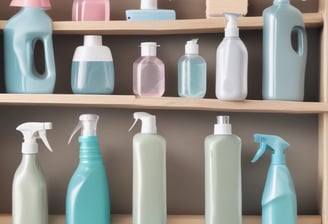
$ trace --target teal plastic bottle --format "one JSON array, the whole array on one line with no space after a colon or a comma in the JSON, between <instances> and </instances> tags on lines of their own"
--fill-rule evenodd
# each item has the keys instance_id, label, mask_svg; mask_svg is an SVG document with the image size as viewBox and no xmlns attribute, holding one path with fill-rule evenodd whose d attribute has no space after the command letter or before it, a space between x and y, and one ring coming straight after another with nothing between
<instances>
[{"instance_id":1,"label":"teal plastic bottle","mask_svg":"<svg viewBox=\"0 0 328 224\"><path fill-rule=\"evenodd\" d=\"M46 0L41 1L35 0L25 0L27 1L13 0L10 6L19 6L23 8L5 24L4 31L4 51L5 83L6 91L10 93L53 93L54 89L56 76L54 55L52 39L52 21L48 15L44 11L45 8L50 8L50 3ZM43 74L41 74L36 70L34 60L35 44L39 41L42 43L44 51L44 60L45 66Z\"/></svg>"},{"instance_id":2,"label":"teal plastic bottle","mask_svg":"<svg viewBox=\"0 0 328 224\"><path fill-rule=\"evenodd\" d=\"M272 160L269 168L262 198L262 224L297 224L297 202L295 190L292 178L285 161L285 150L290 146L285 140L278 136L272 135L254 134L254 141L260 143L260 147L252 161L254 163L264 154L266 150L272 151Z\"/></svg>"},{"instance_id":3,"label":"teal plastic bottle","mask_svg":"<svg viewBox=\"0 0 328 224\"><path fill-rule=\"evenodd\" d=\"M90 114L84 114L80 116L80 122L79 123L73 132L69 142L77 131L81 128L81 136L79 137L80 147L80 162L69 183L66 200L66 224L88 224L92 223L103 224L110 224L110 214L109 191L106 172L99 146L98 139L96 135L96 128L98 119L98 115Z\"/></svg>"},{"instance_id":4,"label":"teal plastic bottle","mask_svg":"<svg viewBox=\"0 0 328 224\"><path fill-rule=\"evenodd\" d=\"M304 98L304 91L305 73L307 54L307 38L302 13L296 8L290 4L290 0L274 0L273 5L265 9L263 12L264 25L263 30L263 82L262 91L263 99L270 100L281 100L302 101ZM293 45L291 39L295 38L295 46Z\"/></svg>"}]
</instances>

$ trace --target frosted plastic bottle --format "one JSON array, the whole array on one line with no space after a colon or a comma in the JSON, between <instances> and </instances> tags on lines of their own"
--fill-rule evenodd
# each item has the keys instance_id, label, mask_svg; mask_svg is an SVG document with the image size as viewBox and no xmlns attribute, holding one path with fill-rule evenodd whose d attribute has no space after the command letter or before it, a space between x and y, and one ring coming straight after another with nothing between
<instances>
[{"instance_id":1,"label":"frosted plastic bottle","mask_svg":"<svg viewBox=\"0 0 328 224\"><path fill-rule=\"evenodd\" d=\"M37 138L41 138L44 143L51 152L52 150L46 137L46 130L52 129L52 123L48 122L30 122L21 124L17 128L18 131L22 132L25 141L22 144L22 160L14 175L12 190L12 224L48 224L48 203L47 186L45 178L37 157L38 149L38 145L36 141Z\"/></svg>"},{"instance_id":2,"label":"frosted plastic bottle","mask_svg":"<svg viewBox=\"0 0 328 224\"><path fill-rule=\"evenodd\" d=\"M237 18L239 15L235 14L231 14L227 13L225 16L227 20L227 24L225 30L225 37L218 47L216 55L216 97L221 100L226 100L237 101L244 100L247 95L247 84L248 62L248 55L247 48L239 37L239 29L237 25Z\"/></svg>"},{"instance_id":3,"label":"frosted plastic bottle","mask_svg":"<svg viewBox=\"0 0 328 224\"><path fill-rule=\"evenodd\" d=\"M80 121L70 137L69 142L77 131L81 128L81 136L79 137L80 147L80 162L69 183L66 198L66 224L88 224L92 223L103 224L110 224L110 214L109 191L106 172L99 146L98 139L96 132L97 123L98 119L98 115L92 114L82 114L79 119Z\"/></svg>"},{"instance_id":4,"label":"frosted plastic bottle","mask_svg":"<svg viewBox=\"0 0 328 224\"><path fill-rule=\"evenodd\" d=\"M241 178L241 139L237 136L231 133L231 127L228 116L217 116L217 123L214 127L214 135L207 136L205 140L205 224L231 223L236 224L242 224L242 201Z\"/></svg>"},{"instance_id":5,"label":"frosted plastic bottle","mask_svg":"<svg viewBox=\"0 0 328 224\"><path fill-rule=\"evenodd\" d=\"M108 0L74 0L72 10L72 20L75 21L106 21L110 20L110 1Z\"/></svg>"},{"instance_id":6,"label":"frosted plastic bottle","mask_svg":"<svg viewBox=\"0 0 328 224\"><path fill-rule=\"evenodd\" d=\"M185 55L179 58L178 65L178 93L180 97L186 97L203 98L206 93L206 62L204 58L199 55L199 47L197 43L198 39L194 39L186 42L188 43L185 46Z\"/></svg>"},{"instance_id":7,"label":"frosted plastic bottle","mask_svg":"<svg viewBox=\"0 0 328 224\"><path fill-rule=\"evenodd\" d=\"M71 85L73 93L80 94L109 94L113 93L114 89L115 76L114 71L114 67L112 55L110 49L107 47L102 45L102 36L96 35L84 35L84 45L77 47L74 54L73 59L71 71Z\"/></svg>"},{"instance_id":8,"label":"frosted plastic bottle","mask_svg":"<svg viewBox=\"0 0 328 224\"><path fill-rule=\"evenodd\" d=\"M137 133L133 138L133 201L132 224L167 224L166 186L166 142L164 138L157 134L156 123L156 116L143 112L136 112L134 115L135 121L130 130L131 130L139 119L142 121L141 133Z\"/></svg>"},{"instance_id":9,"label":"frosted plastic bottle","mask_svg":"<svg viewBox=\"0 0 328 224\"><path fill-rule=\"evenodd\" d=\"M7 21L4 28L4 49L5 85L7 93L53 93L54 89L56 76L54 55L52 39L52 21L44 10L51 7L49 0L12 0L11 6L23 7L17 14ZM35 43L39 41L43 45L44 51L44 58L45 66L43 74L41 74L35 69L34 52Z\"/></svg>"},{"instance_id":10,"label":"frosted plastic bottle","mask_svg":"<svg viewBox=\"0 0 328 224\"><path fill-rule=\"evenodd\" d=\"M269 168L262 198L262 224L297 224L297 203L296 194L292 178L286 164L285 155L285 150L290 146L285 140L278 136L272 135L254 134L254 141L259 143L260 146L252 161L254 163L268 150L272 152L272 160Z\"/></svg>"},{"instance_id":11,"label":"frosted plastic bottle","mask_svg":"<svg viewBox=\"0 0 328 224\"><path fill-rule=\"evenodd\" d=\"M141 56L134 62L133 67L133 89L134 95L139 96L143 96L158 97L163 95L165 90L165 66L163 62L156 56L156 52L157 44L154 42L142 42L141 45Z\"/></svg>"},{"instance_id":12,"label":"frosted plastic bottle","mask_svg":"<svg viewBox=\"0 0 328 224\"><path fill-rule=\"evenodd\" d=\"M291 5L289 0L274 0L273 5L263 11L264 26L263 29L263 82L262 91L263 99L270 100L283 100L302 101L304 98L304 87L305 73L307 54L307 38L302 14L298 9ZM297 40L297 46L292 47L292 41L291 41L293 34Z\"/></svg>"}]
</instances>

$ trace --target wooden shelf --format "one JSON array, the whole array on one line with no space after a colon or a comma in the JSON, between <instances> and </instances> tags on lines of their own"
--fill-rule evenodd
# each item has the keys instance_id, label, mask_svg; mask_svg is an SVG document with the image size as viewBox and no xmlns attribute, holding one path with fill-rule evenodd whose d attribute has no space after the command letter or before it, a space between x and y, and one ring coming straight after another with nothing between
<instances>
[{"instance_id":1,"label":"wooden shelf","mask_svg":"<svg viewBox=\"0 0 328 224\"><path fill-rule=\"evenodd\" d=\"M200 215L169 215L167 224L204 224L204 216ZM298 224L321 224L321 216L317 215L313 215L309 216L298 216ZM112 215L111 224L131 224L132 220L131 215ZM243 224L261 224L261 216L243 216ZM65 224L65 215L50 215L49 220L49 224ZM0 224L11 224L11 216L7 214L0 214Z\"/></svg>"},{"instance_id":2,"label":"wooden shelf","mask_svg":"<svg viewBox=\"0 0 328 224\"><path fill-rule=\"evenodd\" d=\"M240 112L253 112L278 113L318 114L328 111L328 104L317 102L303 102L281 101L256 100L236 101L222 101L215 99L196 99L176 97L146 97L138 98L132 95L91 95L69 94L0 94L0 105L20 105L43 106L63 106L72 107L81 106L107 108L145 109L179 110L219 111Z\"/></svg>"},{"instance_id":3,"label":"wooden shelf","mask_svg":"<svg viewBox=\"0 0 328 224\"><path fill-rule=\"evenodd\" d=\"M217 17L219 18L199 19L190 19L167 21L146 21L142 22L138 21L119 21L115 20L104 22L99 21L95 22L90 21L88 22L62 21L54 21L53 28L55 34L79 34L122 35L158 35L167 34L212 33L223 32L225 25L224 17ZM239 28L245 30L253 30L262 29L263 25L262 17L243 17L239 19ZM304 13L304 19L305 25L309 28L322 27L323 23L323 17L322 13ZM0 29L2 30L6 22L5 20L0 20Z\"/></svg>"}]
</instances>

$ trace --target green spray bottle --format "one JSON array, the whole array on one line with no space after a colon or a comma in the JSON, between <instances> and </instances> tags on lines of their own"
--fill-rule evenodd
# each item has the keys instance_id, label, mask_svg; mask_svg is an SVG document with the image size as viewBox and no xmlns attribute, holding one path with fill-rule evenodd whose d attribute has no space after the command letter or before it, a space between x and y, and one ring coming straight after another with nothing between
<instances>
[{"instance_id":1,"label":"green spray bottle","mask_svg":"<svg viewBox=\"0 0 328 224\"><path fill-rule=\"evenodd\" d=\"M289 146L288 142L278 136L273 135L255 134L254 137L254 141L260 143L260 146L251 163L255 162L268 150L272 151L272 160L269 168L262 198L262 224L297 224L297 203L295 190L292 178L285 161L285 152Z\"/></svg>"}]
</instances>

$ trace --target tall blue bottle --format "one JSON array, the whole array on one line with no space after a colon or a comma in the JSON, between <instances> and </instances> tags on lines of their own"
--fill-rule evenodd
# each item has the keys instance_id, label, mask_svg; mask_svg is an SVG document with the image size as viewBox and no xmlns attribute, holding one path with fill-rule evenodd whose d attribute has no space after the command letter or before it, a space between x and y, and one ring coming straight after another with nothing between
<instances>
[{"instance_id":1,"label":"tall blue bottle","mask_svg":"<svg viewBox=\"0 0 328 224\"><path fill-rule=\"evenodd\" d=\"M274 4L263 11L264 26L263 29L263 82L262 91L263 99L270 100L283 100L302 101L304 98L304 91L305 73L307 54L307 38L302 13L296 8L290 4L290 0L274 0ZM295 46L293 46L291 39L295 38Z\"/></svg>"},{"instance_id":2,"label":"tall blue bottle","mask_svg":"<svg viewBox=\"0 0 328 224\"><path fill-rule=\"evenodd\" d=\"M92 223L103 224L110 224L110 214L109 191L106 172L99 146L98 139L96 135L96 128L98 119L98 115L90 114L84 114L79 117L80 122L74 130L69 141L70 142L75 133L81 128L81 136L79 137L80 147L80 162L69 183L66 199L66 224L88 224Z\"/></svg>"},{"instance_id":3,"label":"tall blue bottle","mask_svg":"<svg viewBox=\"0 0 328 224\"><path fill-rule=\"evenodd\" d=\"M262 198L262 224L297 224L297 202L295 190L292 178L285 161L285 150L290 146L285 140L278 136L271 135L255 134L254 137L254 141L260 143L260 147L252 161L254 163L264 154L266 150L272 151L272 160L269 168Z\"/></svg>"},{"instance_id":4,"label":"tall blue bottle","mask_svg":"<svg viewBox=\"0 0 328 224\"><path fill-rule=\"evenodd\" d=\"M4 31L4 51L5 55L4 59L5 75L5 81L6 91L10 93L52 93L54 90L56 76L52 37L52 21L49 16L45 13L45 9L50 8L50 4L49 0L13 0L10 6L18 6L23 8L5 24ZM39 41L43 44L45 69L44 73L40 74L36 69L34 60L35 44Z\"/></svg>"}]
</instances>

